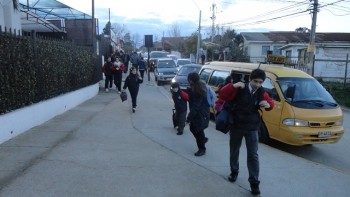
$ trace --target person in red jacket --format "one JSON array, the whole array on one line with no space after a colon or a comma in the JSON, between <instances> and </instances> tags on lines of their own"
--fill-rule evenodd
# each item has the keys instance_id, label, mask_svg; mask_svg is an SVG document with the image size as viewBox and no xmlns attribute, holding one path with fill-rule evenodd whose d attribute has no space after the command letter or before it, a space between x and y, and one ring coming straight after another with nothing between
<instances>
[{"instance_id":1,"label":"person in red jacket","mask_svg":"<svg viewBox=\"0 0 350 197\"><path fill-rule=\"evenodd\" d=\"M120 94L121 93L122 79L122 75L124 71L125 67L123 63L118 59L120 58L116 58L116 61L114 62L115 68L114 75L113 73L114 77L114 83L118 92L116 93Z\"/></svg>"},{"instance_id":2,"label":"person in red jacket","mask_svg":"<svg viewBox=\"0 0 350 197\"><path fill-rule=\"evenodd\" d=\"M262 107L267 111L272 110L274 103L262 86L266 76L265 72L260 69L256 69L251 72L249 83L238 82L224 86L219 92L220 98L231 104L231 114L233 118L233 124L230 130L230 163L231 173L228 177L229 182L235 182L239 172L239 151L243 137L245 138L247 153L247 165L249 173L249 177L248 181L250 182L251 192L254 195L260 195L259 183L260 185L259 176L259 160L257 150L258 152L258 131L262 123L259 111Z\"/></svg>"},{"instance_id":3,"label":"person in red jacket","mask_svg":"<svg viewBox=\"0 0 350 197\"><path fill-rule=\"evenodd\" d=\"M111 61L111 57L108 57L107 60L107 62L103 65L102 70L103 74L104 72L105 78L105 91L107 92L109 91L108 84L110 88L112 87L113 75L114 64Z\"/></svg>"}]
</instances>

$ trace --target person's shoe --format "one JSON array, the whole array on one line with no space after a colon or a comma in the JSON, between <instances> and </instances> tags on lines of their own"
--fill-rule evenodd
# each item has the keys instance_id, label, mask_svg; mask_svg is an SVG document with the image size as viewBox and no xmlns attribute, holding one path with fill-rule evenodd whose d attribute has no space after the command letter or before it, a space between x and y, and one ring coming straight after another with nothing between
<instances>
[{"instance_id":1,"label":"person's shoe","mask_svg":"<svg viewBox=\"0 0 350 197\"><path fill-rule=\"evenodd\" d=\"M228 177L228 181L229 181L233 183L237 180L238 174L233 174L231 173Z\"/></svg>"},{"instance_id":2,"label":"person's shoe","mask_svg":"<svg viewBox=\"0 0 350 197\"><path fill-rule=\"evenodd\" d=\"M178 131L177 134L178 135L183 135L183 132Z\"/></svg>"},{"instance_id":3,"label":"person's shoe","mask_svg":"<svg viewBox=\"0 0 350 197\"><path fill-rule=\"evenodd\" d=\"M132 112L135 113L136 109L134 108L133 107Z\"/></svg>"},{"instance_id":4,"label":"person's shoe","mask_svg":"<svg viewBox=\"0 0 350 197\"><path fill-rule=\"evenodd\" d=\"M194 155L198 157L201 156L205 155L206 151L207 150L198 150Z\"/></svg>"},{"instance_id":5,"label":"person's shoe","mask_svg":"<svg viewBox=\"0 0 350 197\"><path fill-rule=\"evenodd\" d=\"M254 195L259 195L261 193L259 187L259 185L257 184L252 184L250 185L251 189L251 193Z\"/></svg>"},{"instance_id":6,"label":"person's shoe","mask_svg":"<svg viewBox=\"0 0 350 197\"><path fill-rule=\"evenodd\" d=\"M109 92L109 89L107 88L106 87L105 92Z\"/></svg>"},{"instance_id":7,"label":"person's shoe","mask_svg":"<svg viewBox=\"0 0 350 197\"><path fill-rule=\"evenodd\" d=\"M208 142L208 138L206 136L204 142L207 143Z\"/></svg>"},{"instance_id":8,"label":"person's shoe","mask_svg":"<svg viewBox=\"0 0 350 197\"><path fill-rule=\"evenodd\" d=\"M120 94L122 92L119 91L116 93Z\"/></svg>"}]
</instances>

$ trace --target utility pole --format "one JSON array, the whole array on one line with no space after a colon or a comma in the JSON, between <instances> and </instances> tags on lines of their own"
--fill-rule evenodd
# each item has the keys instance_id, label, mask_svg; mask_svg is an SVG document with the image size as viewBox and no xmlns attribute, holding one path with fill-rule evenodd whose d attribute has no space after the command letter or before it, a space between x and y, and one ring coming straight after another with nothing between
<instances>
[{"instance_id":1,"label":"utility pole","mask_svg":"<svg viewBox=\"0 0 350 197\"><path fill-rule=\"evenodd\" d=\"M215 41L214 40L215 32L215 18L216 20L215 11L216 5L214 2L212 5L212 17L210 17L212 20L212 25L211 38L211 42Z\"/></svg>"},{"instance_id":2,"label":"utility pole","mask_svg":"<svg viewBox=\"0 0 350 197\"><path fill-rule=\"evenodd\" d=\"M96 47L96 30L95 19L94 14L95 16L94 9L94 0L92 0L92 40L93 50L94 56L97 52Z\"/></svg>"},{"instance_id":3,"label":"utility pole","mask_svg":"<svg viewBox=\"0 0 350 197\"><path fill-rule=\"evenodd\" d=\"M196 63L199 63L199 58L200 60L199 55L200 46L201 38L201 11L200 9L199 18L199 24L198 31L197 46L197 52L196 59Z\"/></svg>"},{"instance_id":4,"label":"utility pole","mask_svg":"<svg viewBox=\"0 0 350 197\"><path fill-rule=\"evenodd\" d=\"M313 77L314 71L314 57L315 45L316 27L317 20L318 4L318 0L313 0L315 2L313 3L312 18L312 23L310 35L310 40L309 45L307 49L308 55L308 74L312 75ZM310 2L313 1L311 0L310 1Z\"/></svg>"}]
</instances>

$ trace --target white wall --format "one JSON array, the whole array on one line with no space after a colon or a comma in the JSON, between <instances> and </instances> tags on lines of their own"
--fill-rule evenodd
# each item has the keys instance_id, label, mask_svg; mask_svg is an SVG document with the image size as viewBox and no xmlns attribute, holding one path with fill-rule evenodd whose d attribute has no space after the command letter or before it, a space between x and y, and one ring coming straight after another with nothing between
<instances>
[{"instance_id":1,"label":"white wall","mask_svg":"<svg viewBox=\"0 0 350 197\"><path fill-rule=\"evenodd\" d=\"M20 11L14 9L12 0L0 0L0 24L4 31L4 27L6 27L9 31L10 27L13 31L15 29L18 33L18 30L21 30L21 24L20 15Z\"/></svg>"},{"instance_id":2,"label":"white wall","mask_svg":"<svg viewBox=\"0 0 350 197\"><path fill-rule=\"evenodd\" d=\"M25 107L3 115L0 115L0 144L22 133L51 119L56 116L65 112L71 109L97 95L99 90L99 84L95 84L63 95Z\"/></svg>"},{"instance_id":3,"label":"white wall","mask_svg":"<svg viewBox=\"0 0 350 197\"><path fill-rule=\"evenodd\" d=\"M344 62L334 62L320 61L316 61L315 64L314 72L314 76L319 77L345 77L345 69L346 63ZM318 48L315 55L315 59L337 60L346 60L346 55L349 54L350 56L350 48ZM348 64L347 76L349 79L350 75L350 64Z\"/></svg>"}]
</instances>

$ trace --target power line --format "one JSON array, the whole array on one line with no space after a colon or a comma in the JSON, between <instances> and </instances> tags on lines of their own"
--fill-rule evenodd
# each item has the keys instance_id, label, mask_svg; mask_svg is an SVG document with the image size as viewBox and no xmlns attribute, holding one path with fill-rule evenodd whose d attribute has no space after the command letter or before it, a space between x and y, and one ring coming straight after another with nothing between
<instances>
[{"instance_id":1,"label":"power line","mask_svg":"<svg viewBox=\"0 0 350 197\"><path fill-rule=\"evenodd\" d=\"M293 8L299 7L299 6L308 4L308 0L305 1L301 2L299 2L297 3L292 5L275 10L269 11L269 12L258 15L244 19L236 21L229 22L225 23L222 24L224 25L228 25L230 24L243 22L251 20L258 18L260 18L268 15L275 14L277 13L286 11Z\"/></svg>"}]
</instances>

